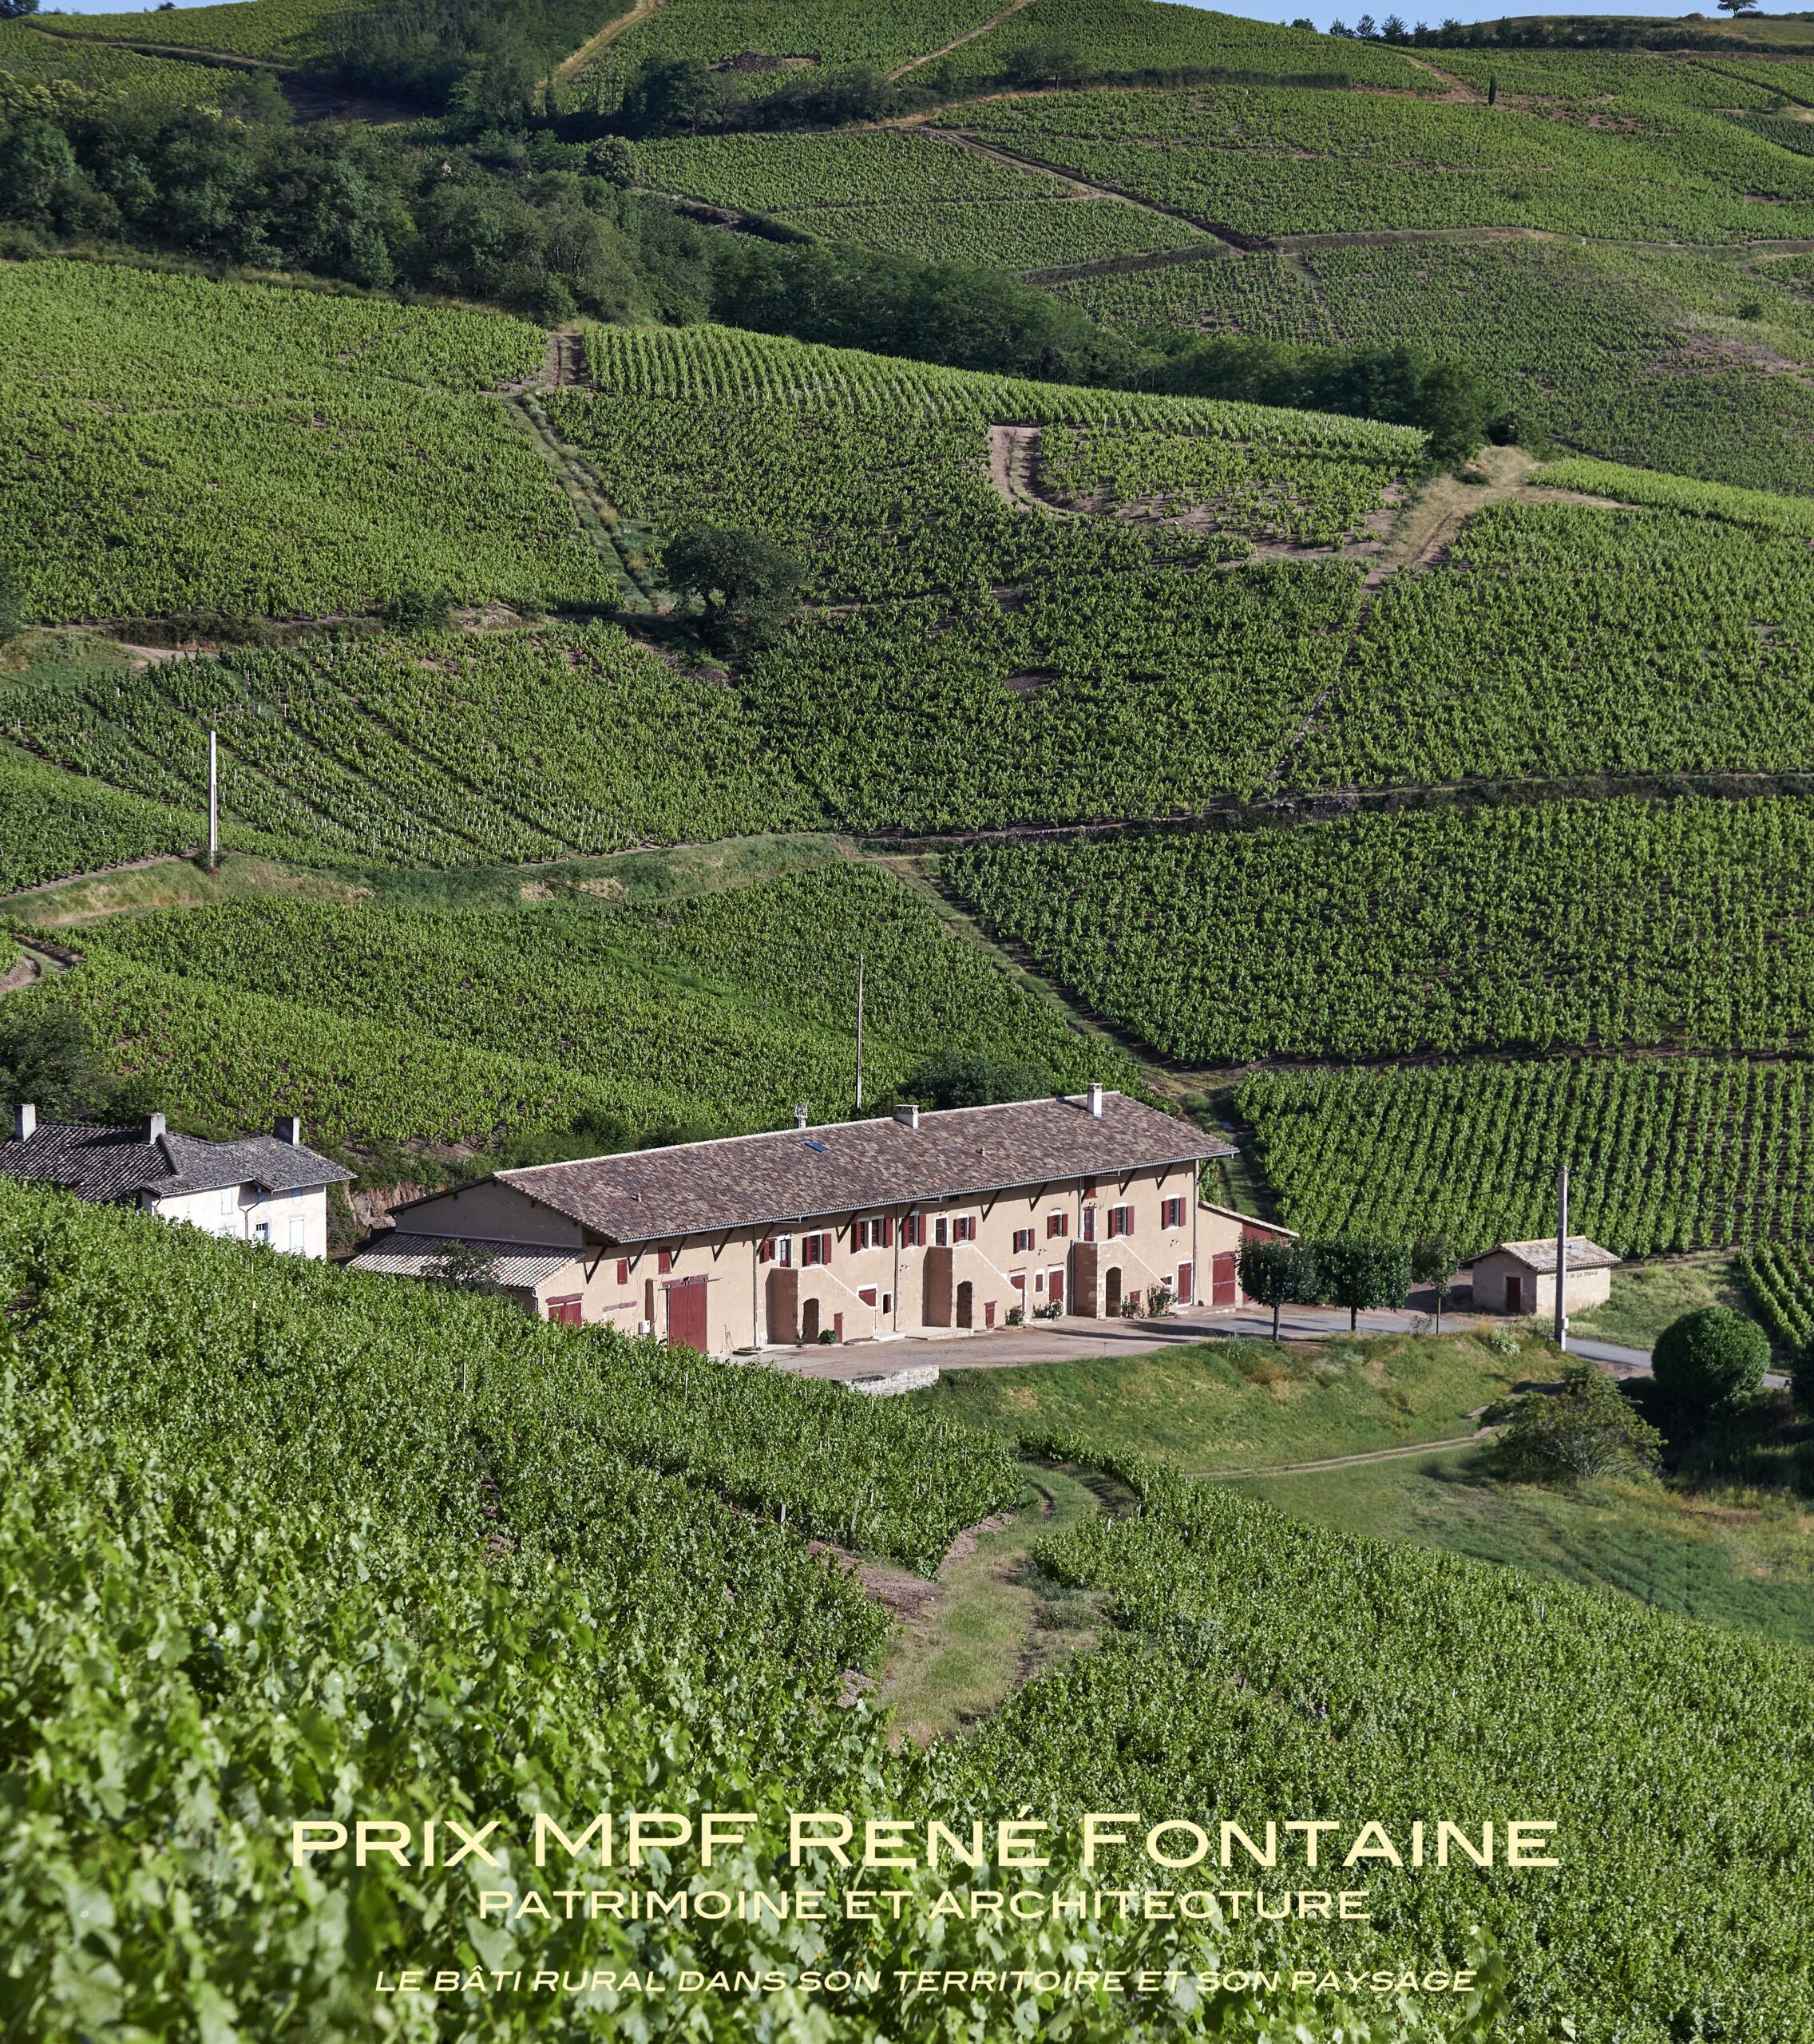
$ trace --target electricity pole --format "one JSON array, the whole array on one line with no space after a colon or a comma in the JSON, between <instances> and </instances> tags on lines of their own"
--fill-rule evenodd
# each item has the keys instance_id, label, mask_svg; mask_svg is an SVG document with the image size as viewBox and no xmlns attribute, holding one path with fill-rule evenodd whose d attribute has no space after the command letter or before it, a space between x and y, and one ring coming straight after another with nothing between
<instances>
[{"instance_id":1,"label":"electricity pole","mask_svg":"<svg viewBox=\"0 0 1814 2044\"><path fill-rule=\"evenodd\" d=\"M1565 1163L1559 1169L1555 1338L1559 1347L1566 1353L1567 1321L1566 1306L1566 1289L1567 1277L1567 1244L1569 1210L1569 1169Z\"/></svg>"},{"instance_id":2,"label":"electricity pole","mask_svg":"<svg viewBox=\"0 0 1814 2044\"><path fill-rule=\"evenodd\" d=\"M211 873L217 870L219 847L218 829L218 767L216 731L211 727L208 736L208 867Z\"/></svg>"},{"instance_id":3,"label":"electricity pole","mask_svg":"<svg viewBox=\"0 0 1814 2044\"><path fill-rule=\"evenodd\" d=\"M863 1032L864 1014L864 955L859 953L857 960L856 1032L855 1111L860 1115L863 1107Z\"/></svg>"}]
</instances>

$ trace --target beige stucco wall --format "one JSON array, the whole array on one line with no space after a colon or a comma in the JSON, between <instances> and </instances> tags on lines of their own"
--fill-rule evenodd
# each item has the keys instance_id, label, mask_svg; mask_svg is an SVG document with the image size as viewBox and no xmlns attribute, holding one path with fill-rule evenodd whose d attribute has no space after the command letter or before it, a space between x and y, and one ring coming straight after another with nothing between
<instances>
[{"instance_id":1,"label":"beige stucco wall","mask_svg":"<svg viewBox=\"0 0 1814 2044\"><path fill-rule=\"evenodd\" d=\"M163 1219L188 1223L223 1238L267 1241L275 1250L324 1261L327 1253L328 1220L327 1187L315 1187L297 1193L263 1194L250 1183L236 1187L163 1198L149 1209Z\"/></svg>"},{"instance_id":2,"label":"beige stucco wall","mask_svg":"<svg viewBox=\"0 0 1814 2044\"><path fill-rule=\"evenodd\" d=\"M629 1249L581 1249L573 1264L537 1288L537 1305L580 1293L584 1320L667 1335L670 1288L694 1278L707 1282L707 1345L714 1353L770 1345L767 1305L770 1271L792 1271L797 1329L816 1305L822 1328L842 1327L845 1342L929 1333L961 1334L962 1287L968 1285L970 1327L1003 1326L1016 1305L1028 1313L1051 1300L1054 1274L1061 1277L1067 1311L1103 1311L1116 1272L1123 1297L1163 1285L1176 1293L1182 1266L1190 1266L1194 1294L1206 1297L1211 1253L1238 1245L1240 1222L1202 1210L1195 1198L1194 1168L1188 1163L1106 1178L1046 1182L981 1197L816 1217L778 1229L744 1228ZM418 1202L396 1218L406 1232L576 1246L583 1231L509 1186L488 1183ZM950 1319L927 1321L927 1268L941 1258L949 1261ZM885 1218L893 1222L892 1245L859 1248L859 1222ZM802 1238L824 1232L833 1237L830 1263L805 1265ZM901 1222L914 1211L925 1217L925 1246L905 1245ZM1132 1209L1131 1234L1111 1239L1107 1233L1111 1208ZM1162 1227L1162 1202L1173 1198L1182 1204L1179 1225ZM1095 1249L1095 1284L1085 1283L1089 1258L1078 1254L1079 1243ZM974 1239L956 1241L960 1219L973 1223ZM760 1262L761 1243L774 1240L775 1260ZM1032 1230L1032 1247L1015 1247L1016 1234Z\"/></svg>"}]
</instances>

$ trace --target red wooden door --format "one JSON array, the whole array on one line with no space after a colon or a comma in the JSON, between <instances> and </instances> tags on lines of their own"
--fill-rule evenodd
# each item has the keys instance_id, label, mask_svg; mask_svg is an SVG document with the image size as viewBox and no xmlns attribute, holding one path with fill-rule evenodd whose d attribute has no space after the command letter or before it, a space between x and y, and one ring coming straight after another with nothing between
<instances>
[{"instance_id":1,"label":"red wooden door","mask_svg":"<svg viewBox=\"0 0 1814 2044\"><path fill-rule=\"evenodd\" d=\"M671 1345L683 1345L704 1353L707 1344L707 1281L701 1276L666 1285L668 1341Z\"/></svg>"},{"instance_id":2,"label":"red wooden door","mask_svg":"<svg viewBox=\"0 0 1814 2044\"><path fill-rule=\"evenodd\" d=\"M1051 1303L1062 1308L1065 1300L1065 1272L1061 1266L1051 1270L1048 1279L1048 1298Z\"/></svg>"},{"instance_id":3,"label":"red wooden door","mask_svg":"<svg viewBox=\"0 0 1814 2044\"><path fill-rule=\"evenodd\" d=\"M1238 1303L1238 1259L1234 1252L1225 1252L1214 1254L1212 1260L1212 1305L1233 1306Z\"/></svg>"},{"instance_id":4,"label":"red wooden door","mask_svg":"<svg viewBox=\"0 0 1814 2044\"><path fill-rule=\"evenodd\" d=\"M1194 1302L1194 1266L1187 1262L1178 1266L1178 1276L1175 1297L1179 1304L1186 1304Z\"/></svg>"}]
</instances>

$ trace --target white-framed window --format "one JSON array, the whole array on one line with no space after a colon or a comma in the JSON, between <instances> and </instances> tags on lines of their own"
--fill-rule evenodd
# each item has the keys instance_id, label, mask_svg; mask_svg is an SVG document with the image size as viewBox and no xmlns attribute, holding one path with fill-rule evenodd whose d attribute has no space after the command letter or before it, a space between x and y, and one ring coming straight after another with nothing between
<instances>
[{"instance_id":1,"label":"white-framed window","mask_svg":"<svg viewBox=\"0 0 1814 2044\"><path fill-rule=\"evenodd\" d=\"M873 1309L877 1306L879 1296L878 1287L873 1285L858 1287L857 1296L861 1303Z\"/></svg>"},{"instance_id":2,"label":"white-framed window","mask_svg":"<svg viewBox=\"0 0 1814 2044\"><path fill-rule=\"evenodd\" d=\"M1034 1273L1034 1289L1036 1293L1043 1293L1045 1288L1045 1274L1042 1270Z\"/></svg>"},{"instance_id":3,"label":"white-framed window","mask_svg":"<svg viewBox=\"0 0 1814 2044\"><path fill-rule=\"evenodd\" d=\"M1046 1223L1047 1239L1067 1238L1069 1232L1069 1217L1065 1212L1054 1211L1048 1214Z\"/></svg>"},{"instance_id":4,"label":"white-framed window","mask_svg":"<svg viewBox=\"0 0 1814 2044\"><path fill-rule=\"evenodd\" d=\"M255 1222L252 1230L252 1239L256 1242L269 1245L271 1237L271 1222L267 1219Z\"/></svg>"},{"instance_id":5,"label":"white-framed window","mask_svg":"<svg viewBox=\"0 0 1814 2044\"><path fill-rule=\"evenodd\" d=\"M222 1189L220 1194L220 1213L223 1218L232 1218L236 1212L238 1202L237 1188L229 1186Z\"/></svg>"},{"instance_id":6,"label":"white-framed window","mask_svg":"<svg viewBox=\"0 0 1814 2044\"><path fill-rule=\"evenodd\" d=\"M1085 1207L1082 1215L1081 1238L1086 1242L1093 1242L1098 1239L1098 1209L1092 1206Z\"/></svg>"},{"instance_id":7,"label":"white-framed window","mask_svg":"<svg viewBox=\"0 0 1814 2044\"><path fill-rule=\"evenodd\" d=\"M859 1219L856 1225L857 1238L856 1246L859 1250L893 1247L893 1228L891 1217L876 1216Z\"/></svg>"},{"instance_id":8,"label":"white-framed window","mask_svg":"<svg viewBox=\"0 0 1814 2044\"><path fill-rule=\"evenodd\" d=\"M1035 1246L1035 1230L1029 1227L1015 1230L1013 1238L1013 1253L1017 1254L1032 1252Z\"/></svg>"},{"instance_id":9,"label":"white-framed window","mask_svg":"<svg viewBox=\"0 0 1814 2044\"><path fill-rule=\"evenodd\" d=\"M935 1219L933 1226L933 1238L935 1246L949 1246L950 1237L949 1222L946 1217L940 1216Z\"/></svg>"},{"instance_id":10,"label":"white-framed window","mask_svg":"<svg viewBox=\"0 0 1814 2044\"><path fill-rule=\"evenodd\" d=\"M1134 1231L1134 1209L1131 1205L1125 1204L1109 1208L1107 1234L1110 1240L1131 1236Z\"/></svg>"},{"instance_id":11,"label":"white-framed window","mask_svg":"<svg viewBox=\"0 0 1814 2044\"><path fill-rule=\"evenodd\" d=\"M299 1214L291 1217L289 1226L289 1249L291 1253L300 1254L306 1252L306 1222L303 1216Z\"/></svg>"},{"instance_id":12,"label":"white-framed window","mask_svg":"<svg viewBox=\"0 0 1814 2044\"><path fill-rule=\"evenodd\" d=\"M1181 1197L1168 1197L1162 1202L1161 1226L1169 1230L1182 1229L1185 1224L1185 1200Z\"/></svg>"},{"instance_id":13,"label":"white-framed window","mask_svg":"<svg viewBox=\"0 0 1814 2044\"><path fill-rule=\"evenodd\" d=\"M954 1243L972 1242L976 1239L976 1217L972 1214L954 1216L952 1224L952 1237Z\"/></svg>"}]
</instances>

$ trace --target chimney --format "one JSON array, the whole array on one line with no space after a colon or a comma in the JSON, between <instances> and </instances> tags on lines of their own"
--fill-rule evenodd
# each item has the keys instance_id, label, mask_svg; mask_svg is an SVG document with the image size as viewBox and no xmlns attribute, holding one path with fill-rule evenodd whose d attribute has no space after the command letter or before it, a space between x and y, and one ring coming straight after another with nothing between
<instances>
[{"instance_id":1,"label":"chimney","mask_svg":"<svg viewBox=\"0 0 1814 2044\"><path fill-rule=\"evenodd\" d=\"M897 1105L893 1111L893 1119L909 1129L918 1130L920 1119L920 1109L917 1104L912 1103L902 1103Z\"/></svg>"},{"instance_id":2,"label":"chimney","mask_svg":"<svg viewBox=\"0 0 1814 2044\"><path fill-rule=\"evenodd\" d=\"M1087 1087L1086 1098L1087 1111L1092 1117L1100 1119L1103 1114L1103 1089L1100 1083L1091 1083Z\"/></svg>"},{"instance_id":3,"label":"chimney","mask_svg":"<svg viewBox=\"0 0 1814 2044\"><path fill-rule=\"evenodd\" d=\"M795 1104L794 1125L796 1131L805 1131L809 1125L810 1111L809 1103L803 1102Z\"/></svg>"},{"instance_id":4,"label":"chimney","mask_svg":"<svg viewBox=\"0 0 1814 2044\"><path fill-rule=\"evenodd\" d=\"M299 1118L294 1116L279 1116L274 1124L273 1133L276 1141L293 1147L299 1147L301 1141L301 1126Z\"/></svg>"},{"instance_id":5,"label":"chimney","mask_svg":"<svg viewBox=\"0 0 1814 2044\"><path fill-rule=\"evenodd\" d=\"M37 1126L37 1109L34 1104L20 1103L15 1108L14 1139L23 1143L34 1134Z\"/></svg>"},{"instance_id":6,"label":"chimney","mask_svg":"<svg viewBox=\"0 0 1814 2044\"><path fill-rule=\"evenodd\" d=\"M166 1117L162 1112L152 1112L146 1116L142 1125L141 1140L149 1143L155 1143L163 1138L166 1132Z\"/></svg>"}]
</instances>

